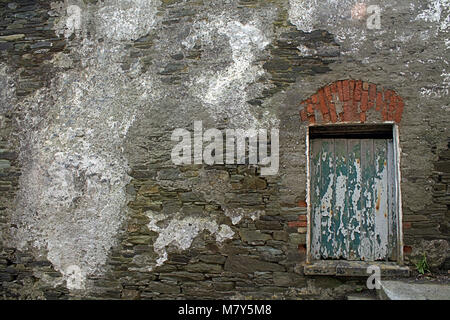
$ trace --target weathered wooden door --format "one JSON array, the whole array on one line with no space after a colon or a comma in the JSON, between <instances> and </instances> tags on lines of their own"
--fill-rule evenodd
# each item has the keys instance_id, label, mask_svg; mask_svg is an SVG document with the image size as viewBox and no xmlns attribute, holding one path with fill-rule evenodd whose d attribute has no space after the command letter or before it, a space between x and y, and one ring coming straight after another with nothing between
<instances>
[{"instance_id":1,"label":"weathered wooden door","mask_svg":"<svg viewBox=\"0 0 450 320\"><path fill-rule=\"evenodd\" d=\"M393 143L392 139L362 138L358 139L332 138L317 138L310 141L311 207L311 258L316 259L339 259L373 261L378 260L397 260L397 220L395 206L395 196Z\"/></svg>"}]
</instances>

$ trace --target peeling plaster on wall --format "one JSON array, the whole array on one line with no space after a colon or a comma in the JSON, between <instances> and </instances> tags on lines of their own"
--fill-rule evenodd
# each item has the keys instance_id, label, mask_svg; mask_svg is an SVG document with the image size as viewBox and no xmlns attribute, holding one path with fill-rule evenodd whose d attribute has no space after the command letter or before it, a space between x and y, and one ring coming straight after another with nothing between
<instances>
[{"instance_id":1,"label":"peeling plaster on wall","mask_svg":"<svg viewBox=\"0 0 450 320\"><path fill-rule=\"evenodd\" d=\"M191 246L192 242L202 231L207 230L216 237L216 241L220 243L228 239L233 239L234 231L227 225L218 223L219 219L218 215L205 212L200 216L192 216L186 217L178 212L172 212L169 214L162 214L147 210L146 214L150 219L148 226L149 230L159 233L158 237L153 244L154 250L158 255L157 261L151 257L147 257L145 263L150 267L135 269L142 271L151 271L156 266L162 265L167 259L168 254L171 250L169 245L174 245L177 250L186 250ZM260 216L265 214L265 210L259 210L237 207L235 208L226 203L225 194L233 190L230 182L230 178L228 172L220 170L207 170L201 169L198 177L181 180L164 180L158 179L158 184L165 189L169 190L192 189L193 193L205 201L211 204L218 204L223 211L224 215L230 218L233 225L238 224L243 218L249 218L256 221ZM164 227L159 226L164 223Z\"/></svg>"},{"instance_id":2,"label":"peeling plaster on wall","mask_svg":"<svg viewBox=\"0 0 450 320\"><path fill-rule=\"evenodd\" d=\"M450 74L443 70L441 76L443 80L442 85L439 85L433 84L431 88L427 88L423 87L420 89L420 93L423 98L441 98L449 95L450 85ZM448 108L448 106L445 107Z\"/></svg>"},{"instance_id":3,"label":"peeling plaster on wall","mask_svg":"<svg viewBox=\"0 0 450 320\"><path fill-rule=\"evenodd\" d=\"M265 210L251 210L240 208L225 208L224 207L225 215L231 219L233 225L235 225L239 223L244 217L248 217L254 221L258 219L259 219L260 216L265 214Z\"/></svg>"},{"instance_id":4,"label":"peeling plaster on wall","mask_svg":"<svg viewBox=\"0 0 450 320\"><path fill-rule=\"evenodd\" d=\"M47 92L40 92L27 103L28 114L33 114L34 119L23 119L21 126L26 131L22 143L22 153L23 171L20 181L19 206L15 218L18 229L15 235L19 247L24 247L28 241L35 248L47 251L47 258L54 264L55 268L64 274L70 268L72 274L78 270L80 277L97 272L106 259L123 219L126 201L124 189L128 181L126 161L121 154L121 144L129 127L133 121L138 103L132 105L128 102L115 98L117 87L125 89L129 80L127 76L121 75L117 65L110 64L94 69L88 68L81 75L81 82L76 73L64 74L55 85L52 92L59 92L60 96L56 97ZM117 75L113 77L100 79L103 72ZM68 283L82 284L84 280L78 279Z\"/></svg>"},{"instance_id":5,"label":"peeling plaster on wall","mask_svg":"<svg viewBox=\"0 0 450 320\"><path fill-rule=\"evenodd\" d=\"M289 19L292 24L296 25L299 30L306 32L310 32L314 30L314 25L317 13L317 8L318 0L289 0L289 4L290 8L289 12Z\"/></svg>"},{"instance_id":6,"label":"peeling plaster on wall","mask_svg":"<svg viewBox=\"0 0 450 320\"><path fill-rule=\"evenodd\" d=\"M55 17L55 23L54 25L55 33L60 36L62 35L66 38L68 38L74 34L79 37L82 29L83 18L83 14L84 4L80 1L71 1L70 3L66 1L64 2L51 2L52 11L49 12L49 15Z\"/></svg>"},{"instance_id":7,"label":"peeling plaster on wall","mask_svg":"<svg viewBox=\"0 0 450 320\"><path fill-rule=\"evenodd\" d=\"M417 15L416 20L422 20L430 22L435 22L439 23L439 30L445 30L449 27L450 21L450 0L429 0L427 9L423 10L420 14ZM445 16L445 10L447 14Z\"/></svg>"},{"instance_id":8,"label":"peeling plaster on wall","mask_svg":"<svg viewBox=\"0 0 450 320\"><path fill-rule=\"evenodd\" d=\"M348 0L330 0L326 1L310 0L290 0L288 13L290 22L296 26L299 31L310 32L314 30L324 29L330 31L335 35L335 39L342 45L342 54L357 54L363 45L368 42L367 39L368 32L375 32L382 34L384 30L367 30L366 19L352 19L351 14L352 9L356 3L362 3L371 4L364 1ZM300 47L301 54L304 51Z\"/></svg>"},{"instance_id":9,"label":"peeling plaster on wall","mask_svg":"<svg viewBox=\"0 0 450 320\"><path fill-rule=\"evenodd\" d=\"M99 7L91 5L86 6L83 1L77 0L66 0L65 3L61 2L52 2L52 8L57 14L58 18L55 24L56 34L63 35L68 38L73 34L80 36L81 34L86 35L88 30L91 33L94 27L96 37L118 41L124 41L135 40L147 34L154 28L157 23L157 9L160 4L160 0L145 1L147 0L106 0L99 3ZM89 24L89 28L85 27Z\"/></svg>"},{"instance_id":10,"label":"peeling plaster on wall","mask_svg":"<svg viewBox=\"0 0 450 320\"><path fill-rule=\"evenodd\" d=\"M97 30L98 34L107 38L118 40L135 40L147 34L155 25L157 21L156 14L160 1L136 0L106 0L103 7L98 10L96 21L98 21Z\"/></svg>"},{"instance_id":11,"label":"peeling plaster on wall","mask_svg":"<svg viewBox=\"0 0 450 320\"><path fill-rule=\"evenodd\" d=\"M429 29L433 30L435 27L435 32L431 33L435 36L440 32L444 32L448 36L450 21L450 0L430 0L428 3L427 8L417 15L415 19L416 20L429 22ZM427 99L432 98L436 98L436 99L448 96L450 87L447 57L442 57L436 56L435 59L439 61L445 66L441 74L442 83L438 84L433 82L429 87L422 87L420 90L421 97ZM448 51L450 42L449 37L445 37L445 45ZM449 107L447 103L442 109L448 110ZM427 62L422 62L429 64L428 60Z\"/></svg>"},{"instance_id":12,"label":"peeling plaster on wall","mask_svg":"<svg viewBox=\"0 0 450 320\"><path fill-rule=\"evenodd\" d=\"M228 225L224 224L222 224L222 226L221 224L217 233L216 231L216 240L220 243L228 239L232 239L234 235L234 231Z\"/></svg>"},{"instance_id":13,"label":"peeling plaster on wall","mask_svg":"<svg viewBox=\"0 0 450 320\"><path fill-rule=\"evenodd\" d=\"M150 272L154 266L160 266L167 260L168 256L167 247L173 245L180 250L185 250L189 248L197 235L206 230L216 237L216 241L222 242L233 237L234 233L228 225L218 225L214 217L184 217L178 213L173 217L149 211L145 213L150 219L148 226L150 230L159 233L157 238L153 245L155 251L158 255L155 265L150 265L148 269ZM163 228L158 225L164 224Z\"/></svg>"},{"instance_id":14,"label":"peeling plaster on wall","mask_svg":"<svg viewBox=\"0 0 450 320\"><path fill-rule=\"evenodd\" d=\"M67 38L71 36L74 33L81 29L81 8L75 5L70 5L67 9L67 13L69 17L67 18L66 23L66 29L63 35Z\"/></svg>"},{"instance_id":15,"label":"peeling plaster on wall","mask_svg":"<svg viewBox=\"0 0 450 320\"><path fill-rule=\"evenodd\" d=\"M432 37L436 37L440 32L446 34L445 43L448 50L450 41L448 37L448 28L450 24L450 0L429 0L425 8L423 8L423 4L419 2L419 4L415 3L410 4L410 9L412 13L417 12L419 5L422 10L411 22L417 24L423 22L423 21L428 22L425 26L425 29L419 28L423 30L415 33L413 38L409 38L408 41L414 41L418 36L424 41L428 40Z\"/></svg>"},{"instance_id":16,"label":"peeling plaster on wall","mask_svg":"<svg viewBox=\"0 0 450 320\"><path fill-rule=\"evenodd\" d=\"M349 30L350 25L340 26L338 25L351 19L351 10L356 3L364 3L367 1L345 0L329 0L325 1L313 0L289 0L289 9L288 13L290 22L296 26L300 31L309 32L322 28L327 25L329 30L338 30L337 37L344 37L352 32L354 30Z\"/></svg>"},{"instance_id":17,"label":"peeling plaster on wall","mask_svg":"<svg viewBox=\"0 0 450 320\"><path fill-rule=\"evenodd\" d=\"M94 39L106 34L95 34L74 44L69 55L61 54L55 57L55 64L71 65L71 60L81 60L81 66L75 70L70 70L56 75L49 89L40 89L16 108L23 117L18 120L22 169L16 212L12 215L12 223L18 227L11 230L18 249L32 248L36 256L46 256L56 269L62 273L69 289L82 289L86 287L86 276L102 273L109 251L114 244L121 225L126 215L127 198L125 188L129 181L127 160L123 157L123 143L129 129L138 114L145 108L156 93L152 74L143 74L139 62L132 64L126 73L117 61L123 61L125 52L123 45L113 40L123 40L128 36L133 38L148 32L149 23L119 32L122 20L104 13L103 22L111 28L111 42L99 42ZM151 10L134 10L136 21L154 18L155 12ZM87 18L95 13L95 7L89 7L93 12L84 13ZM64 30L56 30L57 34L64 34ZM86 35L86 28L80 34Z\"/></svg>"},{"instance_id":18,"label":"peeling plaster on wall","mask_svg":"<svg viewBox=\"0 0 450 320\"><path fill-rule=\"evenodd\" d=\"M289 20L293 24L300 30L307 32L323 29L330 31L335 35L335 39L340 43L343 55L358 55L362 49L372 46L374 36L385 42L389 40L385 36L387 32L386 28L390 28L389 16L392 12L403 10L404 4L399 1L384 2L380 1L350 0L330 0L326 1L310 0L289 0ZM410 23L416 23L423 20L431 23L427 29L417 32L413 34L409 34L410 30L398 35L394 31L395 38L399 44L415 40L418 36L425 40L432 36L434 25L438 26L436 30L446 30L450 22L450 17L448 12L449 4L449 0L434 0L429 2L428 7L419 14L415 14L416 18ZM368 5L378 5L381 9L381 29L369 29L366 22L369 15L366 13L362 19L352 19L351 13L352 9L358 3L362 3ZM414 14L421 3L417 1L409 4L409 13ZM304 48L299 48L300 52L304 54ZM400 52L399 48L396 51Z\"/></svg>"},{"instance_id":19,"label":"peeling plaster on wall","mask_svg":"<svg viewBox=\"0 0 450 320\"><path fill-rule=\"evenodd\" d=\"M66 0L60 1L51 2L50 5L52 10L47 13L55 19L53 28L59 37L74 39L81 37L86 38L90 35L90 37L95 37L95 31L93 34L91 31L93 24L94 13L98 8L95 6L88 4L81 0Z\"/></svg>"},{"instance_id":20,"label":"peeling plaster on wall","mask_svg":"<svg viewBox=\"0 0 450 320\"><path fill-rule=\"evenodd\" d=\"M300 55L305 57L312 56L316 54L317 54L317 50L310 48L304 45L302 45L296 48L300 51Z\"/></svg>"},{"instance_id":21,"label":"peeling plaster on wall","mask_svg":"<svg viewBox=\"0 0 450 320\"><path fill-rule=\"evenodd\" d=\"M135 40L147 34L151 31L156 28L158 22L157 13L157 8L160 3L160 0L152 0L148 1L140 0L108 0L98 3L98 5L85 5L83 1L79 0L67 0L64 2L51 2L52 11L48 13L55 17L55 23L53 28L58 36L70 37L73 33L74 35L72 42L77 44L77 38L96 40L100 47L104 45L101 41L108 39L117 44L123 41L130 41Z\"/></svg>"},{"instance_id":22,"label":"peeling plaster on wall","mask_svg":"<svg viewBox=\"0 0 450 320\"><path fill-rule=\"evenodd\" d=\"M258 120L254 115L251 105L246 102L261 93L264 87L256 81L265 74L261 63L257 63L256 59L262 54L269 43L272 32L269 28L271 20L275 18L272 12L265 20L256 18L247 23L242 23L227 14L209 17L207 22L199 20L194 23L190 34L182 43L188 49L192 48L198 42L205 46L211 45L217 38L226 37L232 52L230 64L225 68L217 71L213 70L205 72L196 78L192 79L192 94L201 99L213 119L225 118L229 120L232 126L244 128L251 128L263 126L277 126L278 122L276 116L268 112Z\"/></svg>"}]
</instances>

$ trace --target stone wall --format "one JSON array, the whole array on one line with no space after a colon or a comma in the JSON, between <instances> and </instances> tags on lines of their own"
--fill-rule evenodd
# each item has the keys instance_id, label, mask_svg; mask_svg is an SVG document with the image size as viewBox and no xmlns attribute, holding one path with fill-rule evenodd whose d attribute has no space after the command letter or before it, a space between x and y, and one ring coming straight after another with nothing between
<instances>
[{"instance_id":1,"label":"stone wall","mask_svg":"<svg viewBox=\"0 0 450 320\"><path fill-rule=\"evenodd\" d=\"M250 0L209 1L195 0L81 0L53 1L0 1L0 297L7 299L27 298L42 299L95 298L153 299L162 298L342 298L346 293L365 286L365 279L304 276L302 267L306 254L306 129L313 113L301 113L309 98L336 81L350 79L356 85L373 84L400 97L384 119L381 108L379 121L394 120L399 126L405 262L412 264L424 251L437 252L430 257L436 270L448 268L449 215L448 114L449 75L447 66L449 1L370 1L366 5L378 5L381 10L380 29L372 29L367 22L370 15L355 14L355 1L277 0L260 1ZM172 133L177 127L193 131L193 122L202 120L203 128L280 129L280 165L278 175L262 176L260 166L240 164L213 165L199 164L177 166L171 161ZM376 100L367 86L363 100ZM343 121L366 121L360 117Z\"/></svg>"}]
</instances>

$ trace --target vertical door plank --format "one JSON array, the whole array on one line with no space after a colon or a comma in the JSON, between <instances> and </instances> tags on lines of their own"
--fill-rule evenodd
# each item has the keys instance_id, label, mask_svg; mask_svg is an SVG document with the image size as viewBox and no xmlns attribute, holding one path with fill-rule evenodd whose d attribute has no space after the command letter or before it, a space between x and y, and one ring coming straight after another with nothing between
<instances>
[{"instance_id":1,"label":"vertical door plank","mask_svg":"<svg viewBox=\"0 0 450 320\"><path fill-rule=\"evenodd\" d=\"M349 219L348 215L347 196L348 192L347 185L348 176L347 157L348 153L347 148L347 139L335 139L335 175L336 179L333 200L333 212L332 216L334 231L334 239L335 257L347 259L348 257L348 240L347 242L348 224Z\"/></svg>"},{"instance_id":2,"label":"vertical door plank","mask_svg":"<svg viewBox=\"0 0 450 320\"><path fill-rule=\"evenodd\" d=\"M374 260L383 260L387 258L388 244L388 216L389 212L388 199L388 189L387 148L387 140L383 139L374 139L375 173L374 181L375 201L375 210L374 214L375 224L375 231L373 240L374 246Z\"/></svg>"},{"instance_id":3,"label":"vertical door plank","mask_svg":"<svg viewBox=\"0 0 450 320\"><path fill-rule=\"evenodd\" d=\"M321 245L320 252L322 257L326 259L333 256L333 231L331 215L333 191L335 178L334 175L334 144L333 139L323 139L322 142L321 169L320 203L321 225Z\"/></svg>"},{"instance_id":4,"label":"vertical door plank","mask_svg":"<svg viewBox=\"0 0 450 320\"><path fill-rule=\"evenodd\" d=\"M397 261L397 216L395 204L396 195L395 174L395 166L394 157L393 140L389 139L387 142L387 160L388 178L387 176L388 184L388 204L389 208L388 217L388 259L392 261Z\"/></svg>"},{"instance_id":5,"label":"vertical door plank","mask_svg":"<svg viewBox=\"0 0 450 320\"><path fill-rule=\"evenodd\" d=\"M361 160L361 141L356 139L348 139L348 149L347 168L348 172L347 189L348 223L348 231L347 235L348 249L348 260L359 260L360 258L359 250L361 239L361 216L362 210L361 193L362 189Z\"/></svg>"},{"instance_id":6,"label":"vertical door plank","mask_svg":"<svg viewBox=\"0 0 450 320\"><path fill-rule=\"evenodd\" d=\"M373 190L374 184L375 170L374 147L373 139L361 139L361 157L362 179L362 201L361 224L361 240L359 250L361 260L373 261L374 253L374 245L373 240L375 237L375 228L374 209L375 203L374 199L375 195Z\"/></svg>"},{"instance_id":7,"label":"vertical door plank","mask_svg":"<svg viewBox=\"0 0 450 320\"><path fill-rule=\"evenodd\" d=\"M321 165L322 143L320 139L312 139L311 142L310 165L311 174L310 178L311 206L311 259L320 259L321 224L320 205L321 198L320 197L321 175Z\"/></svg>"}]
</instances>

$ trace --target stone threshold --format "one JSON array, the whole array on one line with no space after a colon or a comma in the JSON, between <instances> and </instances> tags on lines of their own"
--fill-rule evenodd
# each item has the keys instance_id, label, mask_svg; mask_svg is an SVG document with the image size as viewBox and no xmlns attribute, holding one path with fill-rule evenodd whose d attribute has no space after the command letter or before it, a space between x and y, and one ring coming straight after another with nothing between
<instances>
[{"instance_id":1,"label":"stone threshold","mask_svg":"<svg viewBox=\"0 0 450 320\"><path fill-rule=\"evenodd\" d=\"M378 295L381 300L450 300L450 284L446 283L435 283L431 282L427 283L420 283L410 282L410 280L397 280L395 281L381 281L381 288L377 291Z\"/></svg>"},{"instance_id":2,"label":"stone threshold","mask_svg":"<svg viewBox=\"0 0 450 320\"><path fill-rule=\"evenodd\" d=\"M304 275L320 275L343 276L367 277L374 272L367 273L367 268L370 266L377 266L380 268L381 276L400 277L410 277L410 271L409 267L400 265L394 262L379 262L381 261L373 262L355 261L333 260L324 260L322 261L315 261L304 265Z\"/></svg>"}]
</instances>

